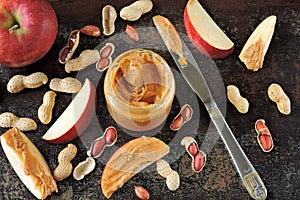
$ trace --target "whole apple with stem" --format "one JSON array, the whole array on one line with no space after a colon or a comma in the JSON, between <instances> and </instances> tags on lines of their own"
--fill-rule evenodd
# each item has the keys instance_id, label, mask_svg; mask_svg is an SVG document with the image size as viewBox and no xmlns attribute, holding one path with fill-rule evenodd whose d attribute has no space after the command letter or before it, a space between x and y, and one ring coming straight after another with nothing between
<instances>
[{"instance_id":1,"label":"whole apple with stem","mask_svg":"<svg viewBox=\"0 0 300 200\"><path fill-rule=\"evenodd\" d=\"M58 30L58 24L56 15L54 10L48 1L44 0L0 0L0 64L9 67L21 67L29 65L42 58L51 48L56 38Z\"/></svg>"}]
</instances>

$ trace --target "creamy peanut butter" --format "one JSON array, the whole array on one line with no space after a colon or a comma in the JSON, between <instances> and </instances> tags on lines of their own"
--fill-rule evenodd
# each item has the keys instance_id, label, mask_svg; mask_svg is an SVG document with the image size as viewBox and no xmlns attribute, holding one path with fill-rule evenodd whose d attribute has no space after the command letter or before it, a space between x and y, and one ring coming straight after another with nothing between
<instances>
[{"instance_id":1,"label":"creamy peanut butter","mask_svg":"<svg viewBox=\"0 0 300 200\"><path fill-rule=\"evenodd\" d=\"M27 176L31 176L34 183L35 183L35 187L40 189L42 196L41 194L42 199L44 199L54 191L58 192L57 191L57 186L55 181L52 176L46 174L46 173L42 165L36 156L33 155L32 151L33 151L28 144L28 143L24 138L19 130L15 128L13 128L6 132L3 136L9 147L13 149L17 152L20 159L23 163L23 167L24 172Z\"/></svg>"},{"instance_id":2,"label":"creamy peanut butter","mask_svg":"<svg viewBox=\"0 0 300 200\"><path fill-rule=\"evenodd\" d=\"M243 62L245 63L246 67L250 70L256 71L261 68L262 68L263 64L264 56L264 44L261 38L259 38L259 40L253 44L248 47L245 51L243 55L241 56L244 60Z\"/></svg>"},{"instance_id":3,"label":"creamy peanut butter","mask_svg":"<svg viewBox=\"0 0 300 200\"><path fill-rule=\"evenodd\" d=\"M163 58L158 54L150 50L142 49L133 49L123 53L116 58L115 59L108 69L104 83L104 90L108 111L117 123L127 129L135 131L143 131L150 130L162 124L167 117L171 109L175 91L175 81L171 69Z\"/></svg>"},{"instance_id":4,"label":"creamy peanut butter","mask_svg":"<svg viewBox=\"0 0 300 200\"><path fill-rule=\"evenodd\" d=\"M165 78L162 70L162 64L154 57L147 52L135 52L120 60L118 67L115 72L111 83L119 96L125 101L128 101L130 105L138 107L146 107L155 103L160 100L163 95L166 91L165 82Z\"/></svg>"},{"instance_id":5,"label":"creamy peanut butter","mask_svg":"<svg viewBox=\"0 0 300 200\"><path fill-rule=\"evenodd\" d=\"M170 20L160 15L157 15L153 17L153 21L155 24L155 25L160 33L160 34L167 46L169 50L171 50L175 52L179 55L179 59L178 60L180 64L185 65L187 64L186 58L184 57L183 53L181 40L179 35L176 29L172 23L171 24Z\"/></svg>"},{"instance_id":6,"label":"creamy peanut butter","mask_svg":"<svg viewBox=\"0 0 300 200\"><path fill-rule=\"evenodd\" d=\"M164 156L169 153L169 147L162 141L154 137L141 137L130 141L118 149L113 155L107 163L103 171L102 175L101 184L102 190L104 195L108 198L119 188L136 174L138 173L156 161L160 159Z\"/></svg>"}]
</instances>

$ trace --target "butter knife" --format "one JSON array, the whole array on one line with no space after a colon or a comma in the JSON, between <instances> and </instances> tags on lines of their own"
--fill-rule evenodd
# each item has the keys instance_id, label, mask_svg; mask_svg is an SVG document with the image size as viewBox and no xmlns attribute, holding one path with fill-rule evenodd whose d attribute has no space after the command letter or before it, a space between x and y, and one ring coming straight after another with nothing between
<instances>
[{"instance_id":1,"label":"butter knife","mask_svg":"<svg viewBox=\"0 0 300 200\"><path fill-rule=\"evenodd\" d=\"M230 128L224 118L213 98L203 75L192 54L184 42L183 43L173 24L165 17L158 15L153 17L153 21L158 31L169 51L182 75L192 89L194 91L204 104L208 112L211 119L222 139L245 186L249 194L253 199L262 200L266 199L267 195L267 190L262 180L247 157L238 143Z\"/></svg>"}]
</instances>

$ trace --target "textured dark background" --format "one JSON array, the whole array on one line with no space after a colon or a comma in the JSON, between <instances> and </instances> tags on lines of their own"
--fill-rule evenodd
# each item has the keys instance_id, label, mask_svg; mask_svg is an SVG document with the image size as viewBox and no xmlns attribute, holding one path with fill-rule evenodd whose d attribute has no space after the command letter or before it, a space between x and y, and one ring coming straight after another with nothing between
<instances>
[{"instance_id":1,"label":"textured dark background","mask_svg":"<svg viewBox=\"0 0 300 200\"><path fill-rule=\"evenodd\" d=\"M295 0L285 1L277 0L269 1L255 0L251 1L243 0L238 1L230 0L225 1L203 0L202 5L217 23L235 43L235 49L231 55L225 59L215 60L214 67L202 68L217 100L220 104L228 122L238 141L262 178L268 190L268 199L299 199L300 193L299 135L300 77L299 53L300 47L300 2ZM171 145L171 154L166 158L172 162L171 167L180 173L181 181L181 186L175 193L168 190L163 179L154 171L148 170L136 175L121 188L112 195L111 199L137 199L133 187L138 184L148 189L152 199L250 199L235 169L228 153L213 127L209 126L210 120L202 104L191 100L195 97L178 74L174 73L176 78L178 97L174 99L174 104L165 125L158 130L156 136ZM116 126L119 132L119 138L116 147L135 137L116 125L108 113L106 108L102 86L104 74L99 73L92 67L80 73L67 74L57 60L59 51L65 44L70 31L81 27L87 24L101 25L101 9L107 4L113 5L119 12L122 7L132 2L127 0L122 1L74 0L50 0L57 14L59 22L59 31L55 44L49 53L41 60L25 68L13 69L0 66L0 113L7 111L13 112L18 115L30 117L36 120L39 124L37 131L27 132L28 136L40 150L53 170L57 164L57 153L67 145L50 145L40 138L60 115L72 99L71 95L58 93L52 121L49 125L42 125L37 118L37 110L42 101L43 94L49 89L48 85L32 90L25 90L17 94L11 94L7 92L6 85L10 77L16 74L22 74L27 75L37 71L45 72L49 78L70 76L77 77L82 80L87 77L94 81L97 87L97 115L93 123L83 136L72 142L78 147L78 155L72 162L74 167L86 158L86 151L92 140L101 135L101 130L110 125ZM186 1L154 0L154 9L136 22L126 22L119 17L116 22L116 33L110 37L102 36L98 38L93 38L82 35L79 47L74 56L78 56L82 50L95 48L98 44L102 45L107 41L115 43L116 51L113 57L125 50L138 46L152 49L163 55L174 71L176 67L156 32L151 18L156 14L161 14L169 18L183 35L185 34L183 19L183 11ZM238 55L247 39L257 25L265 18L274 13L278 18L274 35L265 59L263 68L257 72L248 71L238 59ZM107 159L114 148L97 161L96 169L82 181L78 182L71 177L58 183L59 193L53 195L47 199L105 199L102 193L99 181ZM20 181L10 165L1 148L0 151L0 199L33 199L33 196ZM207 162L203 171L197 174L193 173L190 167L190 159L180 144L180 139L185 135L194 135L199 144L207 154ZM290 98L292 106L292 114L284 116L278 112L275 104L267 98L267 87L274 82L280 83ZM224 96L224 85L233 84L239 87L242 95L250 101L250 111L245 115L241 115L230 103L226 103ZM254 123L259 118L264 118L272 134L275 147L270 153L264 153L257 144ZM180 104L189 102L198 113L177 133L170 131L168 126L179 110ZM141 41L136 45L127 38L124 32L127 23L139 28L149 28L145 31L141 30ZM205 58L184 38L199 63ZM0 128L0 132L4 133L6 129ZM221 75L222 81L216 81ZM206 141L211 138L211 143Z\"/></svg>"}]
</instances>

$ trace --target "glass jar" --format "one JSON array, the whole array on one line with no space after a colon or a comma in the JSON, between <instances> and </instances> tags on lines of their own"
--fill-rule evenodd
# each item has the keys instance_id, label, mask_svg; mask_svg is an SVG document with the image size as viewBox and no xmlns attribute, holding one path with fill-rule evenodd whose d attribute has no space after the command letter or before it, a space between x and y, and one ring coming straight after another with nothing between
<instances>
[{"instance_id":1,"label":"glass jar","mask_svg":"<svg viewBox=\"0 0 300 200\"><path fill-rule=\"evenodd\" d=\"M172 72L166 61L158 54L150 50L142 49L133 49L123 53L116 58L109 67L104 80L104 92L108 110L112 117L120 126L133 131L147 131L156 128L164 122L170 112L175 92L175 80Z\"/></svg>"}]
</instances>

